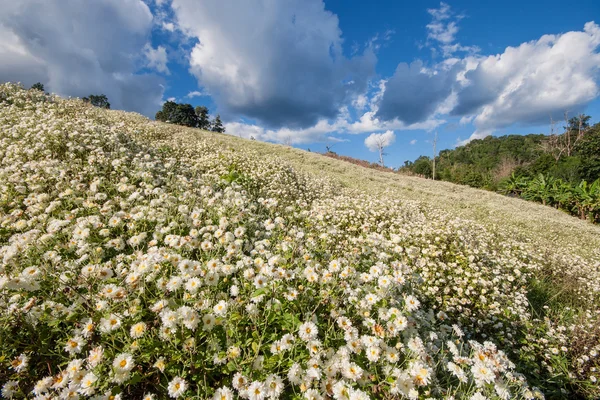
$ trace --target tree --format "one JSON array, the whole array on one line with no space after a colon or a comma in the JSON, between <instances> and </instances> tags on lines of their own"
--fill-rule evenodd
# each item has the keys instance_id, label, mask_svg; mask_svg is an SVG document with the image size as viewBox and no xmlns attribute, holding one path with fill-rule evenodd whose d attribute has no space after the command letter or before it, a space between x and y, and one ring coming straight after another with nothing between
<instances>
[{"instance_id":1,"label":"tree","mask_svg":"<svg viewBox=\"0 0 600 400\"><path fill-rule=\"evenodd\" d=\"M172 101L166 101L163 105L163 106L162 110L158 111L155 116L155 119L159 121L166 122L174 122L173 120L175 117L175 111L177 107L177 103L176 103Z\"/></svg>"},{"instance_id":2,"label":"tree","mask_svg":"<svg viewBox=\"0 0 600 400\"><path fill-rule=\"evenodd\" d=\"M45 91L44 86L42 83L38 82L33 85L32 85L31 89L35 89L43 92Z\"/></svg>"},{"instance_id":3,"label":"tree","mask_svg":"<svg viewBox=\"0 0 600 400\"><path fill-rule=\"evenodd\" d=\"M383 150L390 145L395 141L395 135L393 131L389 130L384 133L380 134L373 133L365 139L365 144L368 149L373 152L378 152L379 156L379 164L384 167L384 161L383 156L387 154Z\"/></svg>"},{"instance_id":4,"label":"tree","mask_svg":"<svg viewBox=\"0 0 600 400\"><path fill-rule=\"evenodd\" d=\"M181 104L171 101L166 101L163 105L162 110L158 111L155 116L156 120L191 127L198 127L198 122L199 120L196 112L191 104Z\"/></svg>"},{"instance_id":5,"label":"tree","mask_svg":"<svg viewBox=\"0 0 600 400\"><path fill-rule=\"evenodd\" d=\"M225 133L225 127L224 127L220 118L220 115L217 115L214 120L212 124L212 131L214 132Z\"/></svg>"},{"instance_id":6,"label":"tree","mask_svg":"<svg viewBox=\"0 0 600 400\"><path fill-rule=\"evenodd\" d=\"M191 127L198 127L198 118L192 105L190 104L177 104L174 114L174 118L172 122L176 123L180 125Z\"/></svg>"},{"instance_id":7,"label":"tree","mask_svg":"<svg viewBox=\"0 0 600 400\"><path fill-rule=\"evenodd\" d=\"M98 95L93 95L93 94L88 97L84 97L82 100L91 104L94 106L101 108L110 109L110 104L106 95L102 94Z\"/></svg>"},{"instance_id":8,"label":"tree","mask_svg":"<svg viewBox=\"0 0 600 400\"><path fill-rule=\"evenodd\" d=\"M600 123L596 123L593 127L587 129L587 133L577 144L576 151L581 160L581 164L578 171L581 178L587 180L588 182L592 182L600 178Z\"/></svg>"},{"instance_id":9,"label":"tree","mask_svg":"<svg viewBox=\"0 0 600 400\"><path fill-rule=\"evenodd\" d=\"M203 106L197 106L195 109L195 113L197 117L198 125L197 127L204 130L210 130L211 126L210 120L209 117L209 111L207 107Z\"/></svg>"}]
</instances>

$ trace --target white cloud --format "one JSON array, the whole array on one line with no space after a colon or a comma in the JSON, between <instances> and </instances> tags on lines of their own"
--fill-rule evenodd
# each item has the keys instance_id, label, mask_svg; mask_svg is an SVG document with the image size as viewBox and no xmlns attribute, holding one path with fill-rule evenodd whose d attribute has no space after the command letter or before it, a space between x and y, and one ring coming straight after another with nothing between
<instances>
[{"instance_id":1,"label":"white cloud","mask_svg":"<svg viewBox=\"0 0 600 400\"><path fill-rule=\"evenodd\" d=\"M453 53L460 52L476 53L481 50L476 46L464 46L457 42L455 44L456 36L459 30L458 23L464 16L455 14L447 3L441 2L439 8L435 9L427 9L428 13L432 16L432 21L426 27L428 33L427 37L427 41L430 46L434 43L438 45L444 57L450 57ZM433 51L437 47L432 47Z\"/></svg>"},{"instance_id":2,"label":"white cloud","mask_svg":"<svg viewBox=\"0 0 600 400\"><path fill-rule=\"evenodd\" d=\"M162 25L161 25L163 29L170 32L174 32L175 30L175 25L171 22L162 22Z\"/></svg>"},{"instance_id":3,"label":"white cloud","mask_svg":"<svg viewBox=\"0 0 600 400\"><path fill-rule=\"evenodd\" d=\"M147 66L152 69L156 69L157 71L162 73L169 74L169 70L167 66L167 54L166 50L164 46L158 46L155 50L150 44L146 44L144 48L144 54L147 59Z\"/></svg>"},{"instance_id":4,"label":"white cloud","mask_svg":"<svg viewBox=\"0 0 600 400\"><path fill-rule=\"evenodd\" d=\"M191 91L184 97L188 98L201 97L206 96L210 96L210 94L203 90L204 91Z\"/></svg>"},{"instance_id":5,"label":"white cloud","mask_svg":"<svg viewBox=\"0 0 600 400\"><path fill-rule=\"evenodd\" d=\"M538 40L524 43L517 47L509 47L501 54L480 59L477 67L465 74L465 78L468 82L467 86L458 93L458 104L452 112L456 115L471 116L476 115L473 121L478 135L515 124L536 124L548 122L550 115L560 116L566 110L580 109L599 95L598 76L600 61L598 50L600 43L600 27L592 22L587 22L583 31L573 31L558 35L544 35Z\"/></svg>"},{"instance_id":6,"label":"white cloud","mask_svg":"<svg viewBox=\"0 0 600 400\"><path fill-rule=\"evenodd\" d=\"M384 148L390 145L395 142L396 137L393 131L389 130L384 133L379 134L373 133L366 138L364 142L366 147L371 151L374 152L378 151L380 147Z\"/></svg>"},{"instance_id":7,"label":"white cloud","mask_svg":"<svg viewBox=\"0 0 600 400\"><path fill-rule=\"evenodd\" d=\"M0 20L0 81L21 81L26 87L40 80L48 90L66 96L84 96L102 93L106 94L113 108L122 108L153 115L160 106L162 95L161 78L150 74L137 74L141 59L132 55L141 54L152 27L152 15L146 4L139 0L109 0L90 2L83 2L75 0L19 0L21 1L3 1Z\"/></svg>"},{"instance_id":8,"label":"white cloud","mask_svg":"<svg viewBox=\"0 0 600 400\"><path fill-rule=\"evenodd\" d=\"M418 142L416 141L418 140L414 139L410 141L410 145L414 145Z\"/></svg>"},{"instance_id":9,"label":"white cloud","mask_svg":"<svg viewBox=\"0 0 600 400\"><path fill-rule=\"evenodd\" d=\"M189 36L199 40L190 54L190 70L197 78L201 86L208 89L222 114L230 116L246 116L260 121L264 124L276 128L284 126L298 128L305 128L315 124L322 118L335 119L341 106L366 89L367 78L373 74L376 57L369 48L361 55L348 59L342 53L342 39L337 16L326 10L322 0L254 1L238 1L230 0L212 1L174 0L172 5L179 29Z\"/></svg>"}]
</instances>

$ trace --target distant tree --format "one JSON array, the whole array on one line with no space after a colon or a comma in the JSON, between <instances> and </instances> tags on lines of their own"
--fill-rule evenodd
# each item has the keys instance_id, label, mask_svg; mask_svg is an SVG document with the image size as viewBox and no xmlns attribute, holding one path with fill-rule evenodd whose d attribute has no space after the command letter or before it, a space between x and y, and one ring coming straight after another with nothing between
<instances>
[{"instance_id":1,"label":"distant tree","mask_svg":"<svg viewBox=\"0 0 600 400\"><path fill-rule=\"evenodd\" d=\"M175 114L173 122L182 125L190 127L198 127L198 118L192 105L190 104L178 104L175 110Z\"/></svg>"},{"instance_id":2,"label":"distant tree","mask_svg":"<svg viewBox=\"0 0 600 400\"><path fill-rule=\"evenodd\" d=\"M198 127L198 117L195 110L191 104L181 104L171 101L166 101L163 105L162 110L158 111L155 116L155 119L159 121L167 122L190 127Z\"/></svg>"},{"instance_id":3,"label":"distant tree","mask_svg":"<svg viewBox=\"0 0 600 400\"><path fill-rule=\"evenodd\" d=\"M576 150L581 162L579 169L579 173L581 178L590 182L600 179L600 123L598 123L588 129L586 134L581 141L577 143Z\"/></svg>"},{"instance_id":4,"label":"distant tree","mask_svg":"<svg viewBox=\"0 0 600 400\"><path fill-rule=\"evenodd\" d=\"M209 117L209 111L207 107L203 106L197 106L194 111L197 117L198 125L197 127L204 130L210 130L211 126L210 120Z\"/></svg>"},{"instance_id":5,"label":"distant tree","mask_svg":"<svg viewBox=\"0 0 600 400\"><path fill-rule=\"evenodd\" d=\"M33 84L31 88L31 89L35 89L43 92L45 91L44 86L42 83L38 82L34 84Z\"/></svg>"},{"instance_id":6,"label":"distant tree","mask_svg":"<svg viewBox=\"0 0 600 400\"><path fill-rule=\"evenodd\" d=\"M432 163L430 158L426 156L421 156L416 159L412 165L412 171L416 174L424 176L428 178L432 176Z\"/></svg>"},{"instance_id":7,"label":"distant tree","mask_svg":"<svg viewBox=\"0 0 600 400\"><path fill-rule=\"evenodd\" d=\"M155 119L159 121L166 122L174 122L173 120L175 117L175 111L177 107L177 103L176 103L172 101L166 101L163 105L162 110L158 111L155 116Z\"/></svg>"},{"instance_id":8,"label":"distant tree","mask_svg":"<svg viewBox=\"0 0 600 400\"><path fill-rule=\"evenodd\" d=\"M225 133L225 127L224 127L220 118L220 115L217 115L214 120L212 124L212 131L215 132Z\"/></svg>"},{"instance_id":9,"label":"distant tree","mask_svg":"<svg viewBox=\"0 0 600 400\"><path fill-rule=\"evenodd\" d=\"M88 97L84 97L82 100L85 102L88 102L94 106L101 108L110 109L110 104L106 95L102 94L98 95L93 95L93 94Z\"/></svg>"},{"instance_id":10,"label":"distant tree","mask_svg":"<svg viewBox=\"0 0 600 400\"><path fill-rule=\"evenodd\" d=\"M393 131L389 130L384 133L380 134L374 133L367 137L364 142L366 147L371 151L379 153L379 163L383 168L384 164L384 155L388 155L384 151L384 149L392 144L395 140L395 135Z\"/></svg>"}]
</instances>

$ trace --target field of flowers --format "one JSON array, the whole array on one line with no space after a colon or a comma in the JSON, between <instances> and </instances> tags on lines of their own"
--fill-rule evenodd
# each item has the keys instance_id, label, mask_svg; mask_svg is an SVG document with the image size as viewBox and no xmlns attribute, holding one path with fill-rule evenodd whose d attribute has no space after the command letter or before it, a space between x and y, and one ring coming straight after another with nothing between
<instances>
[{"instance_id":1,"label":"field of flowers","mask_svg":"<svg viewBox=\"0 0 600 400\"><path fill-rule=\"evenodd\" d=\"M234 147L223 136L154 122L135 114L97 109L77 100L64 100L8 84L0 85L0 382L2 398L127 399L193 398L210 399L422 399L598 398L600 371L600 257L597 249L579 249L576 242L554 248L518 231L519 227L491 224L488 216L477 219L400 194L402 190L353 186L326 173L318 174L281 157L280 147L237 140ZM595 230L582 230L581 243L593 243Z\"/></svg>"}]
</instances>

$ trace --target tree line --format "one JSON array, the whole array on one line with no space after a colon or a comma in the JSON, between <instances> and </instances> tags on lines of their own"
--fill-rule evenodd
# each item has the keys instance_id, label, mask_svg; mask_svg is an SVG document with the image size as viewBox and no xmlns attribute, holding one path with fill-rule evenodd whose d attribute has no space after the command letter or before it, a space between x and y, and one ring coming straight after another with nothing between
<instances>
[{"instance_id":1,"label":"tree line","mask_svg":"<svg viewBox=\"0 0 600 400\"><path fill-rule=\"evenodd\" d=\"M172 101L166 101L163 105L162 109L157 112L155 116L155 120L206 130L223 133L226 132L222 122L219 114L211 121L208 108L204 106L198 106L194 108L191 104L176 103Z\"/></svg>"},{"instance_id":2,"label":"tree line","mask_svg":"<svg viewBox=\"0 0 600 400\"><path fill-rule=\"evenodd\" d=\"M474 140L466 145L450 150L444 150L434 157L421 156L414 161L406 161L404 166L400 168L399 172L433 178L433 162L437 164L434 178L521 197L559 208L583 219L588 219L598 222L598 210L600 210L600 198L598 194L600 175L600 122L590 126L591 116L582 114L571 118L565 117L565 124L561 133L556 132L556 122L551 122L551 134L510 135L499 137L489 136L483 139Z\"/></svg>"}]
</instances>

